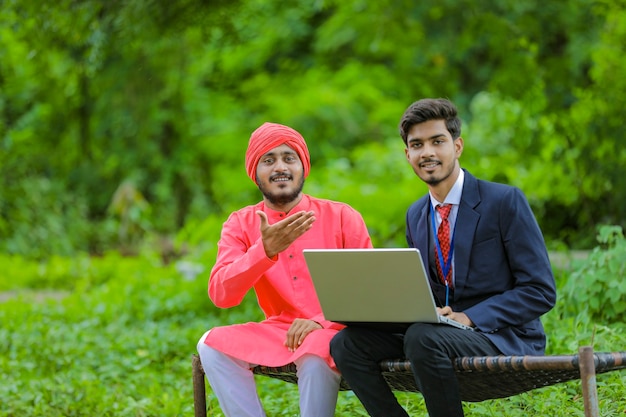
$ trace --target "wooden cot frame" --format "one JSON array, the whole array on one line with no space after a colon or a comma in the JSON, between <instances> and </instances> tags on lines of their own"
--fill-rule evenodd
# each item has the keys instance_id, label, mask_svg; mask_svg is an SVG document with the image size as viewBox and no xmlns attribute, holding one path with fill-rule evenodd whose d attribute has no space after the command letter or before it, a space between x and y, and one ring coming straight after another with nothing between
<instances>
[{"instance_id":1,"label":"wooden cot frame","mask_svg":"<svg viewBox=\"0 0 626 417\"><path fill-rule=\"evenodd\" d=\"M580 379L581 383L585 417L599 417L599 409L596 379L597 374L626 369L626 351L594 353L593 348L589 346L581 346L577 354L569 355L468 357L456 358L454 362L463 401L475 402L512 396L517 394L567 381ZM395 391L418 392L409 363L405 360L385 360L380 363L382 373L390 387ZM205 375L198 355L194 354L192 358L192 371L194 398L194 417L207 417ZM281 367L272 367L258 366L252 369L255 374L276 378L291 383L297 383L296 366L292 363ZM340 390L351 390L346 381L342 379Z\"/></svg>"}]
</instances>

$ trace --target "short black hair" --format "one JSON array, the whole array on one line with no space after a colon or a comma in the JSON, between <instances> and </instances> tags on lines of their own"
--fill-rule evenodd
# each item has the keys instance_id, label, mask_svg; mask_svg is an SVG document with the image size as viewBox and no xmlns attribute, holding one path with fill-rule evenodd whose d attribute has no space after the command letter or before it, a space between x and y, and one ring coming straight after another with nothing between
<instances>
[{"instance_id":1,"label":"short black hair","mask_svg":"<svg viewBox=\"0 0 626 417\"><path fill-rule=\"evenodd\" d=\"M434 99L430 98L426 98L417 101L411 104L405 111L400 121L399 128L400 134L406 146L408 133L413 126L417 124L432 120L444 120L448 131L451 135L453 140L457 139L461 134L461 121L458 115L456 106L447 99L439 98Z\"/></svg>"}]
</instances>

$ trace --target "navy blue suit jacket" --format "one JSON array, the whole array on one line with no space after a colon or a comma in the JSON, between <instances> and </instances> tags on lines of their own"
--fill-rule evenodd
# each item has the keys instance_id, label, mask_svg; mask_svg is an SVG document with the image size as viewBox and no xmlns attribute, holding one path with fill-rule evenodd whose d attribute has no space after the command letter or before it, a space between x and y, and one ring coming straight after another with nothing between
<instances>
[{"instance_id":1,"label":"navy blue suit jacket","mask_svg":"<svg viewBox=\"0 0 626 417\"><path fill-rule=\"evenodd\" d=\"M525 196L519 189L511 186L479 180L465 171L463 190L456 221L454 244L454 262L455 286L450 298L450 305L454 311L464 312L485 335L506 355L538 355L545 353L546 337L539 317L551 309L556 301L555 281L542 234ZM411 205L407 211L406 224L406 234L408 245L419 249L430 277L431 287L436 299L443 301L445 288L431 272L429 261L429 251L433 251L433 243L429 241L430 213L430 202L428 193Z\"/></svg>"}]
</instances>

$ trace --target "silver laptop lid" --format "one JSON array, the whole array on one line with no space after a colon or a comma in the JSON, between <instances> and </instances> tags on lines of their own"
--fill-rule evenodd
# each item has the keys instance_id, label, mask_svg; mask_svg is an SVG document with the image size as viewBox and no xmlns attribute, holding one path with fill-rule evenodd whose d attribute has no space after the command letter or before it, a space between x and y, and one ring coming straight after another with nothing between
<instances>
[{"instance_id":1,"label":"silver laptop lid","mask_svg":"<svg viewBox=\"0 0 626 417\"><path fill-rule=\"evenodd\" d=\"M424 266L419 251L414 248L377 248L375 249L305 249L303 252L326 319L342 323L388 323L439 322L437 312Z\"/></svg>"}]
</instances>

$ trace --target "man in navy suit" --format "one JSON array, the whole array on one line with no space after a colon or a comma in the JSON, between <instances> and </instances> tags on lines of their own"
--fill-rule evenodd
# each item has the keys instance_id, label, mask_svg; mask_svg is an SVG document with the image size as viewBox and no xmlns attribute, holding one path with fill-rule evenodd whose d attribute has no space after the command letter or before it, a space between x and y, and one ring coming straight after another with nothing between
<instances>
[{"instance_id":1,"label":"man in navy suit","mask_svg":"<svg viewBox=\"0 0 626 417\"><path fill-rule=\"evenodd\" d=\"M428 185L429 193L408 207L406 219L406 236L408 245L419 249L429 275L431 287L440 314L472 327L474 331L439 324L413 323L403 335L362 327L348 326L331 340L331 353L341 373L371 416L408 416L382 377L378 363L384 359L404 357L411 362L416 381L431 417L447 417L464 416L452 359L465 356L518 355L539 355L544 353L546 340L540 317L554 306L556 299L555 283L543 236L524 195L518 188L480 180L461 168L459 162L464 144L461 134L461 123L454 105L446 99L422 99L410 105L401 118L400 133L406 147L406 157L418 177ZM443 217L447 217L447 237L438 234ZM439 214L443 206L449 214Z\"/></svg>"}]
</instances>

